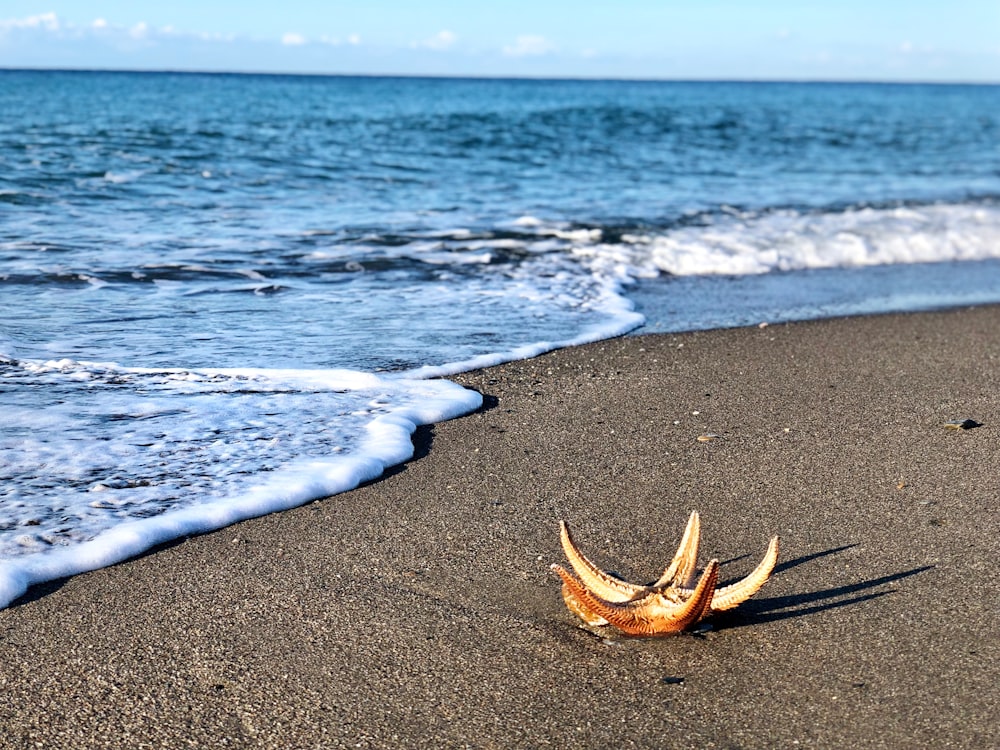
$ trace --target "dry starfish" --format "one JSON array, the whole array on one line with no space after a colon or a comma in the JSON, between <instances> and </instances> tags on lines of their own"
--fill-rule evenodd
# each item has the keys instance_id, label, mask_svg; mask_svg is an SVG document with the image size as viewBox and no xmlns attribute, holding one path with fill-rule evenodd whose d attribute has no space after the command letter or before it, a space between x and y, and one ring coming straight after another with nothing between
<instances>
[{"instance_id":1,"label":"dry starfish","mask_svg":"<svg viewBox=\"0 0 1000 750\"><path fill-rule=\"evenodd\" d=\"M579 580L557 563L550 566L563 580L563 597L567 607L590 626L611 625L630 635L655 636L678 632L690 628L713 613L734 608L754 595L769 578L777 561L779 542L778 536L772 538L762 561L746 578L717 590L719 563L714 559L709 562L693 589L700 536L700 518L697 511L693 511L675 556L660 578L652 584L636 585L617 578L599 568L582 554L572 540L569 528L565 521L560 522L562 547Z\"/></svg>"}]
</instances>

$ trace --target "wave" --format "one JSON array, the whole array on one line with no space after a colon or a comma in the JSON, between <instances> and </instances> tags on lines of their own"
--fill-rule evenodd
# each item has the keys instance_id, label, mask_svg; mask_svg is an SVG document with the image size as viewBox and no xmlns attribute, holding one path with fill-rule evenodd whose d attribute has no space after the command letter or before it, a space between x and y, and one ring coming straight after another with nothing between
<instances>
[{"instance_id":1,"label":"wave","mask_svg":"<svg viewBox=\"0 0 1000 750\"><path fill-rule=\"evenodd\" d=\"M418 425L446 420L478 408L482 396L448 381L389 378L353 371L203 370L149 370L65 359L45 362L0 359L0 375L9 391L45 389L45 402L8 410L0 447L4 460L0 475L0 609L33 584L106 566L179 536L203 532L351 489L412 456L411 435Z\"/></svg>"},{"instance_id":2,"label":"wave","mask_svg":"<svg viewBox=\"0 0 1000 750\"><path fill-rule=\"evenodd\" d=\"M768 272L987 259L1000 257L1000 208L991 202L900 206L888 208L862 206L833 211L773 210L765 213L730 210L701 218L699 225L671 227L660 231L635 231L618 229L619 237L615 242L580 243L574 252L597 266L627 265L627 274L646 279L663 273L675 276L763 274Z\"/></svg>"},{"instance_id":3,"label":"wave","mask_svg":"<svg viewBox=\"0 0 1000 750\"><path fill-rule=\"evenodd\" d=\"M6 283L26 286L75 284L103 316L83 321L93 334L105 332L117 351L148 352L138 361L180 360L210 313L226 322L210 331L211 346L199 350L221 362L228 345L240 356L287 358L287 351L326 351L350 331L360 334L343 358L360 367L361 352L386 346L364 371L308 365L299 370L207 367L131 367L74 359L17 358L19 350L36 351L22 332L0 334L0 378L25 406L9 410L0 448L4 461L0 500L0 608L35 583L104 566L181 535L197 533L350 489L411 456L415 427L466 413L481 404L480 395L435 378L625 333L645 321L628 298L629 284L665 277L691 279L693 300L706 297L700 278L770 278L770 272L903 265L1000 258L1000 209L992 202L829 209L777 209L758 213L727 208L654 226L629 223L582 225L525 215L492 227L424 231L301 233L273 254L260 272L247 256L235 263L228 252L128 266L20 269ZM204 301L187 311L192 295L220 300L233 291L258 293L237 309ZM763 296L784 301L779 312L761 311L771 321L796 310L787 284ZM700 318L671 321L683 329L730 319L706 306ZM117 294L130 301L109 312L100 296ZM329 337L323 319L339 322L338 336ZM314 330L302 325L309 315L318 320ZM800 308L816 310L814 294ZM674 304L683 290L670 287Z\"/></svg>"}]
</instances>

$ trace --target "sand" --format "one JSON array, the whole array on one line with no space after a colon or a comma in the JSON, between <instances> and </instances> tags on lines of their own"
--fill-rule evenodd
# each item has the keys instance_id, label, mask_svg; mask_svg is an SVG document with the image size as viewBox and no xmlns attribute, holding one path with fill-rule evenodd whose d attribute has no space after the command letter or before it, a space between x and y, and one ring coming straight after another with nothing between
<instances>
[{"instance_id":1,"label":"sand","mask_svg":"<svg viewBox=\"0 0 1000 750\"><path fill-rule=\"evenodd\" d=\"M487 396L483 411L418 431L416 459L358 490L168 546L127 563L34 589L0 617L0 747L90 748L155 747L644 747L697 748L988 747L1000 723L1000 591L996 583L1000 524L1000 307L683 334L626 337L463 375L457 379ZM586 554L630 579L652 580L671 556L692 508L702 515L702 559L719 558L727 580L751 570L773 533L782 535L781 561L773 578L756 597L703 632L650 640L598 636L581 629L562 603L550 563L562 560L556 523L567 518ZM973 430L948 430L946 421L969 418L983 424Z\"/></svg>"}]
</instances>

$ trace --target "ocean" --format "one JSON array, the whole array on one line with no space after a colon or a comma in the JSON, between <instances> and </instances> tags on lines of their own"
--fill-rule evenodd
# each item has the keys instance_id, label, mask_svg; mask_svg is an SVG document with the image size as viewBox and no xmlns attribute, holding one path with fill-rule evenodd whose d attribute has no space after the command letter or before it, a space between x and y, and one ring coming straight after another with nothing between
<instances>
[{"instance_id":1,"label":"ocean","mask_svg":"<svg viewBox=\"0 0 1000 750\"><path fill-rule=\"evenodd\" d=\"M32 71L0 71L0 608L32 585L114 563L161 543L344 491L411 457L413 429L475 410L482 398L446 379L457 372L630 332L680 331L845 315L1000 302L1000 86L503 80Z\"/></svg>"}]
</instances>

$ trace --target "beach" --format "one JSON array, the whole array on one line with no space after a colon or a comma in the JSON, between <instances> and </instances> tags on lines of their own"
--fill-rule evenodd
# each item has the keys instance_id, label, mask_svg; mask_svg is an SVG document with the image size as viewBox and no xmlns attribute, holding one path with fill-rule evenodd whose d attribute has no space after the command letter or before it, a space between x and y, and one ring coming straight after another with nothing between
<instances>
[{"instance_id":1,"label":"beach","mask_svg":"<svg viewBox=\"0 0 1000 750\"><path fill-rule=\"evenodd\" d=\"M691 333L622 337L454 377L485 396L479 413L417 430L415 459L357 490L168 545L124 564L37 587L0 614L0 748L240 747L654 747L691 748L986 747L1000 724L1000 593L992 579L1000 546L1000 307L979 307L940 312L875 316ZM701 563L719 558L724 581L750 572L775 533L782 538L778 568L764 589L737 610L712 618L710 630L655 640L586 632L564 605L550 563L563 562L557 522L567 519L583 552L599 564L632 580L654 580L669 560L693 509L702 519ZM982 426L948 430L946 422L967 418Z\"/></svg>"}]
</instances>

